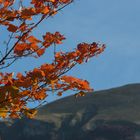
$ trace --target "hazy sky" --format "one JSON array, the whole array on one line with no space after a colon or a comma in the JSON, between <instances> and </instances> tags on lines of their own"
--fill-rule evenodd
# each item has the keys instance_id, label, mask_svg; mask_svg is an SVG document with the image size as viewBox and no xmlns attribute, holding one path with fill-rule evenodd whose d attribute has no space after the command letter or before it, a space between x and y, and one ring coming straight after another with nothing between
<instances>
[{"instance_id":1,"label":"hazy sky","mask_svg":"<svg viewBox=\"0 0 140 140\"><path fill-rule=\"evenodd\" d=\"M61 47L70 49L75 47L78 43L82 42L86 42L90 43L96 41L96 42L105 43L107 47L104 53L90 60L89 63L79 66L74 69L70 73L77 77L85 79L89 81L94 89L97 90L105 89L119 86L131 83L140 83L140 21L140 0L85 0L75 0L75 2L61 11L59 14L43 23L41 25L38 29L35 30L36 35L39 37L42 32L50 31L52 32L59 31L66 36L67 39ZM47 61L49 57L49 50L48 53L38 60L20 61L14 65L8 70L20 71L24 71L27 69L31 69L35 66L38 66L43 63Z\"/></svg>"}]
</instances>

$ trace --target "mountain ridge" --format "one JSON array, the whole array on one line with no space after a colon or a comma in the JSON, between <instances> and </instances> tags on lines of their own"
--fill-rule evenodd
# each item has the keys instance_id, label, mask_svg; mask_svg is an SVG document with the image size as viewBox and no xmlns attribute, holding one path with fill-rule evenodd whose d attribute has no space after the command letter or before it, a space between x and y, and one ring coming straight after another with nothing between
<instances>
[{"instance_id":1,"label":"mountain ridge","mask_svg":"<svg viewBox=\"0 0 140 140\"><path fill-rule=\"evenodd\" d=\"M2 137L6 140L10 140L10 138L17 140L26 140L31 139L38 140L42 140L46 139L51 140L87 140L85 139L92 140L140 140L140 113L139 109L140 103L140 84L131 84L123 86L117 88L113 88L106 90L97 91L93 93L87 93L86 96L76 98L73 96L66 97L56 101L43 106L39 110L37 115L34 119L30 120L25 118L21 120L14 120L10 126L3 124L5 123L0 123L0 129Z\"/></svg>"}]
</instances>

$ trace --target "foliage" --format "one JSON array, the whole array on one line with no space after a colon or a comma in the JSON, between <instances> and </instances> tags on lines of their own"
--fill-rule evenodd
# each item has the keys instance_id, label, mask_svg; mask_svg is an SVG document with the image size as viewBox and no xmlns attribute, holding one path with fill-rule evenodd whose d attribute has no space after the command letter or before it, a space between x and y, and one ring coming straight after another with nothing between
<instances>
[{"instance_id":1,"label":"foliage","mask_svg":"<svg viewBox=\"0 0 140 140\"><path fill-rule=\"evenodd\" d=\"M29 5L24 5L24 1L22 0L17 1L13 0L0 0L0 26L8 31L9 37L6 42L6 47L1 46L0 55L0 69L5 69L11 65L16 61L22 58L27 57L35 57L36 59L42 56L49 47L53 47L54 51L54 60L50 63L46 63L41 65L41 66L23 74L18 72L15 76L13 72L7 73L0 72L0 117L4 118L7 117L15 118L19 118L24 115L31 118L37 113L36 108L29 108L27 103L31 102L38 101L41 105L48 95L49 91L56 92L59 97L67 90L77 90L80 92L75 95L77 96L84 96L85 91L92 91L89 85L88 81L76 78L71 76L65 75L66 73L78 64L81 64L88 61L88 59L99 54L104 50L105 46L94 42L90 44L84 43L78 44L76 50L69 52L56 52L55 46L61 44L65 40L64 36L58 32L52 33L48 32L44 35L42 35L42 39L38 39L37 37L33 35L33 30L38 27L40 23L44 21L50 17L54 16L62 9L73 2L73 0L33 0L29 1ZM34 20L37 16L40 20Z\"/></svg>"}]
</instances>

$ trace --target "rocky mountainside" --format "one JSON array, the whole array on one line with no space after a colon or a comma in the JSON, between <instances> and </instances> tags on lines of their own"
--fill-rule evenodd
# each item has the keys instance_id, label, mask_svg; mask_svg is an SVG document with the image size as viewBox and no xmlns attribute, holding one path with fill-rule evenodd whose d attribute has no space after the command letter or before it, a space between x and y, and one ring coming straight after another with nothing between
<instances>
[{"instance_id":1,"label":"rocky mountainside","mask_svg":"<svg viewBox=\"0 0 140 140\"><path fill-rule=\"evenodd\" d=\"M120 87L107 90L100 91L92 93L89 93L84 97L75 98L74 96L70 96L56 101L40 108L38 114L35 119L30 120L30 119L13 120L6 122L0 122L0 140L32 140L30 139L37 140L140 140L140 84L132 84Z\"/></svg>"}]
</instances>

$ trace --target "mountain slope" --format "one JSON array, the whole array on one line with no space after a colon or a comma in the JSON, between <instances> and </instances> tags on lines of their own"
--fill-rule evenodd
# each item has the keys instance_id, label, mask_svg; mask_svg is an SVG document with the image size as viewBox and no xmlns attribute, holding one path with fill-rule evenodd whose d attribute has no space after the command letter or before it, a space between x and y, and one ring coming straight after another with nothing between
<instances>
[{"instance_id":1,"label":"mountain slope","mask_svg":"<svg viewBox=\"0 0 140 140\"><path fill-rule=\"evenodd\" d=\"M32 120L28 119L17 120L13 121L11 125L1 122L0 127L1 135L4 140L12 140L10 139L19 140L26 140L30 139L39 140L79 140L124 140L140 140L140 84L131 84L133 85L128 85L117 88L95 92L93 93L89 93L84 97L80 97L76 99L72 96L67 97L54 102L44 106L39 109L39 112L35 119Z\"/></svg>"}]
</instances>

